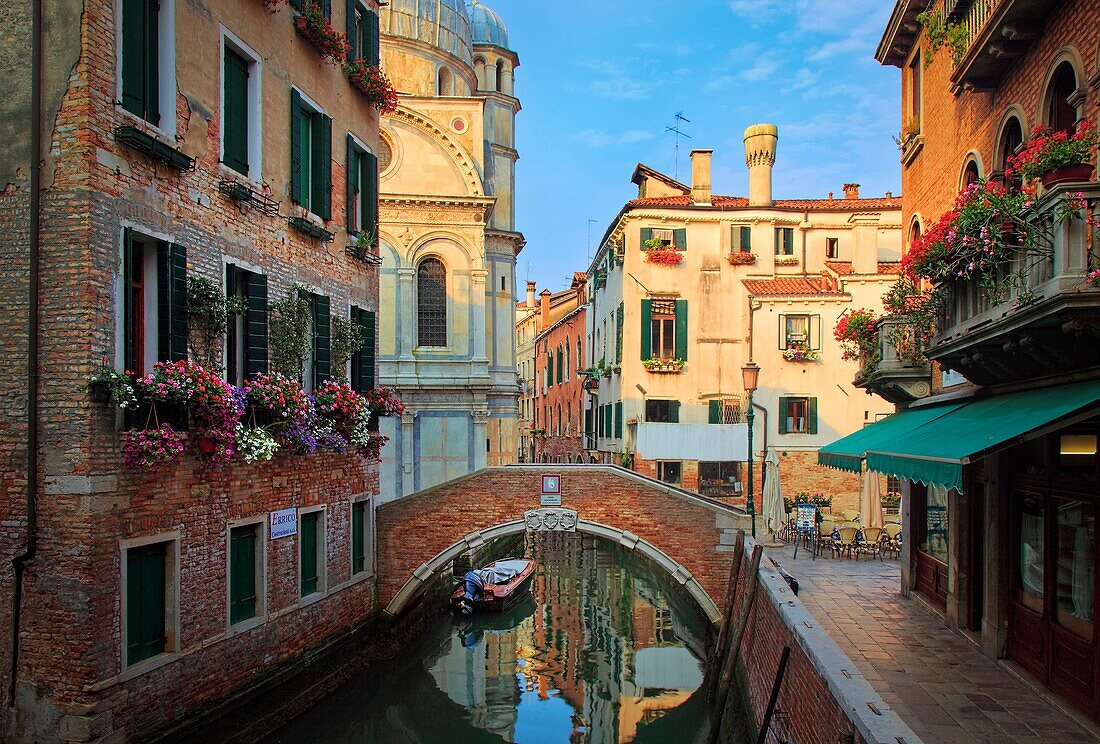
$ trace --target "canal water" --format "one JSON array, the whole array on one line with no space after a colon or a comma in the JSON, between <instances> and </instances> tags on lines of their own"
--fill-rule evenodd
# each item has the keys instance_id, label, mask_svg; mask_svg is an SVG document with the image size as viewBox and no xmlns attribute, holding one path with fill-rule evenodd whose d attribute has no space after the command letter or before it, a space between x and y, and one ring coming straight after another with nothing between
<instances>
[{"instance_id":1,"label":"canal water","mask_svg":"<svg viewBox=\"0 0 1100 744\"><path fill-rule=\"evenodd\" d=\"M365 671L269 738L270 743L328 742L406 742L458 744L490 742L597 744L608 742L694 742L706 728L702 689L707 622L694 605L649 565L616 546L588 537L558 533L528 540L525 551L539 563L529 596L503 615L441 616L416 642L382 670Z\"/></svg>"}]
</instances>

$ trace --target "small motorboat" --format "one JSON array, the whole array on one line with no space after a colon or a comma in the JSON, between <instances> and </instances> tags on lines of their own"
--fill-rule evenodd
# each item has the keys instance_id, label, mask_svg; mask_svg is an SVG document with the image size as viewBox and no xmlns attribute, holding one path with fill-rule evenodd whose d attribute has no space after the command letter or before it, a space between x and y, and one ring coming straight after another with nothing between
<instances>
[{"instance_id":1,"label":"small motorboat","mask_svg":"<svg viewBox=\"0 0 1100 744\"><path fill-rule=\"evenodd\" d=\"M536 565L534 560L521 558L497 561L481 568L469 571L455 589L450 598L452 608L457 612L468 615L478 612L505 612L519 601L527 594Z\"/></svg>"}]
</instances>

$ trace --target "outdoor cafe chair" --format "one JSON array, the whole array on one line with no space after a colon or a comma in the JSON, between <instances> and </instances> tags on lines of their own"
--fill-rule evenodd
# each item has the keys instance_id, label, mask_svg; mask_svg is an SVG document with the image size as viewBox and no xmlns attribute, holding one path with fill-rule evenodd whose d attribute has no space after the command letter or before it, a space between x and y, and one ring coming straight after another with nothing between
<instances>
[{"instance_id":1,"label":"outdoor cafe chair","mask_svg":"<svg viewBox=\"0 0 1100 744\"><path fill-rule=\"evenodd\" d=\"M819 555L827 548L831 549L835 525L833 521L825 520L818 525L818 542L817 551Z\"/></svg>"},{"instance_id":2,"label":"outdoor cafe chair","mask_svg":"<svg viewBox=\"0 0 1100 744\"><path fill-rule=\"evenodd\" d=\"M839 528L837 537L833 539L831 547L833 552L839 557L841 552L847 552L849 558L851 558L855 549L857 561L858 559L857 543L858 531L857 527L844 526Z\"/></svg>"},{"instance_id":3,"label":"outdoor cafe chair","mask_svg":"<svg viewBox=\"0 0 1100 744\"><path fill-rule=\"evenodd\" d=\"M858 510L843 510L841 513L843 516L844 521L850 522L854 522L858 521L860 514Z\"/></svg>"},{"instance_id":4,"label":"outdoor cafe chair","mask_svg":"<svg viewBox=\"0 0 1100 744\"><path fill-rule=\"evenodd\" d=\"M884 529L884 537L886 548L895 554L895 556L900 557L901 537L902 528L900 524L892 523L887 523Z\"/></svg>"},{"instance_id":5,"label":"outdoor cafe chair","mask_svg":"<svg viewBox=\"0 0 1100 744\"><path fill-rule=\"evenodd\" d=\"M881 558L882 540L884 533L883 528L875 527L863 527L863 538L859 545L859 552L876 555Z\"/></svg>"}]
</instances>

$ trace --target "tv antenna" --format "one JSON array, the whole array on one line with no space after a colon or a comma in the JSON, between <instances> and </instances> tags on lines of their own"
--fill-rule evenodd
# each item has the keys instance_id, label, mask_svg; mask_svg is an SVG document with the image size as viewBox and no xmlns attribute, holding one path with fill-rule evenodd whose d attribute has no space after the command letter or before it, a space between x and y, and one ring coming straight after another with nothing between
<instances>
[{"instance_id":1,"label":"tv antenna","mask_svg":"<svg viewBox=\"0 0 1100 744\"><path fill-rule=\"evenodd\" d=\"M674 178L678 181L679 147L680 138L683 137L690 139L691 135L687 134L680 129L681 122L688 123L692 122L683 116L683 109L675 114L674 119L674 125L665 127L665 132L673 132L675 140L675 153Z\"/></svg>"}]
</instances>

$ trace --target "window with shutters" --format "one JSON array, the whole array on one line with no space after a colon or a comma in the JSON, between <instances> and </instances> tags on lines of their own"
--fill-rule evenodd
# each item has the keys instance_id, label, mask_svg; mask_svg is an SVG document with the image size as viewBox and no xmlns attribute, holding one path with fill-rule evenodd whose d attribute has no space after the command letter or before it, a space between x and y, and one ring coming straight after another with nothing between
<instances>
[{"instance_id":1,"label":"window with shutters","mask_svg":"<svg viewBox=\"0 0 1100 744\"><path fill-rule=\"evenodd\" d=\"M821 350L821 316L805 314L780 314L779 319L779 349L784 350L791 347L800 346L814 350Z\"/></svg>"},{"instance_id":2,"label":"window with shutters","mask_svg":"<svg viewBox=\"0 0 1100 744\"><path fill-rule=\"evenodd\" d=\"M621 302L618 307L616 318L616 349L615 358L616 364L621 364L623 357L623 343L624 321L624 303Z\"/></svg>"},{"instance_id":3,"label":"window with shutters","mask_svg":"<svg viewBox=\"0 0 1100 744\"><path fill-rule=\"evenodd\" d=\"M306 356L302 379L307 388L315 390L331 377L331 318L330 301L327 296L311 293L306 295L310 307L308 337L311 341L310 346L310 353Z\"/></svg>"},{"instance_id":4,"label":"window with shutters","mask_svg":"<svg viewBox=\"0 0 1100 744\"><path fill-rule=\"evenodd\" d=\"M777 227L775 230L775 255L789 256L794 254L793 237L793 228L789 227Z\"/></svg>"},{"instance_id":5,"label":"window with shutters","mask_svg":"<svg viewBox=\"0 0 1100 744\"><path fill-rule=\"evenodd\" d=\"M138 375L149 373L157 361L179 361L187 358L188 321L187 317L186 266L186 247L145 236L127 227L123 234L119 302L122 312L117 359L119 366Z\"/></svg>"},{"instance_id":6,"label":"window with shutters","mask_svg":"<svg viewBox=\"0 0 1100 744\"><path fill-rule=\"evenodd\" d=\"M733 225L731 228L731 252L735 253L742 252L746 253L751 252L751 227L747 225Z\"/></svg>"},{"instance_id":7,"label":"window with shutters","mask_svg":"<svg viewBox=\"0 0 1100 744\"><path fill-rule=\"evenodd\" d=\"M614 438L618 439L622 439L623 435L623 405L622 401L614 403Z\"/></svg>"},{"instance_id":8,"label":"window with shutters","mask_svg":"<svg viewBox=\"0 0 1100 744\"><path fill-rule=\"evenodd\" d=\"M229 593L228 606L228 625L232 627L261 616L264 612L263 594L265 585L263 567L264 544L262 531L263 521L254 522L230 527L229 531L228 568L228 589Z\"/></svg>"},{"instance_id":9,"label":"window with shutters","mask_svg":"<svg viewBox=\"0 0 1100 744\"><path fill-rule=\"evenodd\" d=\"M233 264L226 264L226 296L241 298L246 308L245 314L230 317L227 329L226 358L227 381L241 387L246 380L267 372L268 357L267 336L268 303L267 294L267 279L265 275L249 271Z\"/></svg>"},{"instance_id":10,"label":"window with shutters","mask_svg":"<svg viewBox=\"0 0 1100 744\"><path fill-rule=\"evenodd\" d=\"M650 340L652 357L657 358L674 358L676 349L675 324L676 317L675 308L675 302L671 300L653 300L651 306Z\"/></svg>"},{"instance_id":11,"label":"window with shutters","mask_svg":"<svg viewBox=\"0 0 1100 744\"><path fill-rule=\"evenodd\" d=\"M687 250L687 243L686 228L640 228L640 246L644 251L654 247L667 247L672 247L682 250ZM658 241L656 243L650 241Z\"/></svg>"},{"instance_id":12,"label":"window with shutters","mask_svg":"<svg viewBox=\"0 0 1100 744\"><path fill-rule=\"evenodd\" d=\"M348 26L347 33L349 45L348 50L348 61L354 61L361 58L368 64L373 65L379 64L379 19L377 14L364 3L357 0L348 0Z\"/></svg>"},{"instance_id":13,"label":"window with shutters","mask_svg":"<svg viewBox=\"0 0 1100 744\"><path fill-rule=\"evenodd\" d=\"M446 267L438 258L430 257L420 262L417 271L418 347L446 347L448 334L447 321Z\"/></svg>"},{"instance_id":14,"label":"window with shutters","mask_svg":"<svg viewBox=\"0 0 1100 744\"><path fill-rule=\"evenodd\" d=\"M233 36L225 35L223 39L223 84L221 112L221 160L223 164L240 174L258 182L262 181L262 170L260 164L262 137L262 124L259 116L262 91L260 80L261 58Z\"/></svg>"},{"instance_id":15,"label":"window with shutters","mask_svg":"<svg viewBox=\"0 0 1100 744\"><path fill-rule=\"evenodd\" d=\"M813 397L779 397L779 434L792 434L799 433L816 434L818 429L817 420L817 399Z\"/></svg>"},{"instance_id":16,"label":"window with shutters","mask_svg":"<svg viewBox=\"0 0 1100 744\"><path fill-rule=\"evenodd\" d=\"M831 259L835 259L839 258L839 239L832 237L826 237L826 258Z\"/></svg>"},{"instance_id":17,"label":"window with shutters","mask_svg":"<svg viewBox=\"0 0 1100 744\"><path fill-rule=\"evenodd\" d=\"M178 617L176 611L178 591L177 538L146 538L122 541L123 585L124 589L121 628L124 647L124 664L128 667L161 654L178 651Z\"/></svg>"},{"instance_id":18,"label":"window with shutters","mask_svg":"<svg viewBox=\"0 0 1100 744\"><path fill-rule=\"evenodd\" d=\"M645 402L645 422L670 423L679 423L679 401L673 400L661 400L647 399Z\"/></svg>"},{"instance_id":19,"label":"window with shutters","mask_svg":"<svg viewBox=\"0 0 1100 744\"><path fill-rule=\"evenodd\" d=\"M352 554L352 576L369 575L374 574L374 532L373 523L374 515L372 502L367 498L352 501L351 528Z\"/></svg>"},{"instance_id":20,"label":"window with shutters","mask_svg":"<svg viewBox=\"0 0 1100 744\"><path fill-rule=\"evenodd\" d=\"M171 42L174 36L174 0L123 0L119 3L118 48L119 69L118 73L119 91L118 99L124 109L168 134L175 134L175 69L174 46Z\"/></svg>"},{"instance_id":21,"label":"window with shutters","mask_svg":"<svg viewBox=\"0 0 1100 744\"><path fill-rule=\"evenodd\" d=\"M736 424L745 422L745 401L740 397L712 399L708 403L708 422L712 424Z\"/></svg>"},{"instance_id":22,"label":"window with shutters","mask_svg":"<svg viewBox=\"0 0 1100 744\"><path fill-rule=\"evenodd\" d=\"M350 378L353 389L362 394L368 391L376 386L376 355L377 317L375 312L352 306L351 311L351 319L361 327L363 336L363 344L359 352L354 355L351 360L351 373Z\"/></svg>"},{"instance_id":23,"label":"window with shutters","mask_svg":"<svg viewBox=\"0 0 1100 744\"><path fill-rule=\"evenodd\" d=\"M347 134L347 232L358 234L364 232L376 238L378 218L378 160L368 147L352 135Z\"/></svg>"},{"instance_id":24,"label":"window with shutters","mask_svg":"<svg viewBox=\"0 0 1100 744\"><path fill-rule=\"evenodd\" d=\"M679 461L657 461L657 479L663 482L673 485L680 485L682 481L682 463Z\"/></svg>"},{"instance_id":25,"label":"window with shutters","mask_svg":"<svg viewBox=\"0 0 1100 744\"><path fill-rule=\"evenodd\" d=\"M331 136L332 120L296 89L291 89L291 197L293 202L326 220L331 219L331 161L332 149Z\"/></svg>"},{"instance_id":26,"label":"window with shutters","mask_svg":"<svg viewBox=\"0 0 1100 744\"><path fill-rule=\"evenodd\" d=\"M325 592L326 587L325 565L326 567L325 514L324 507L306 511L300 509L298 518L299 564L299 593L302 598Z\"/></svg>"}]
</instances>

